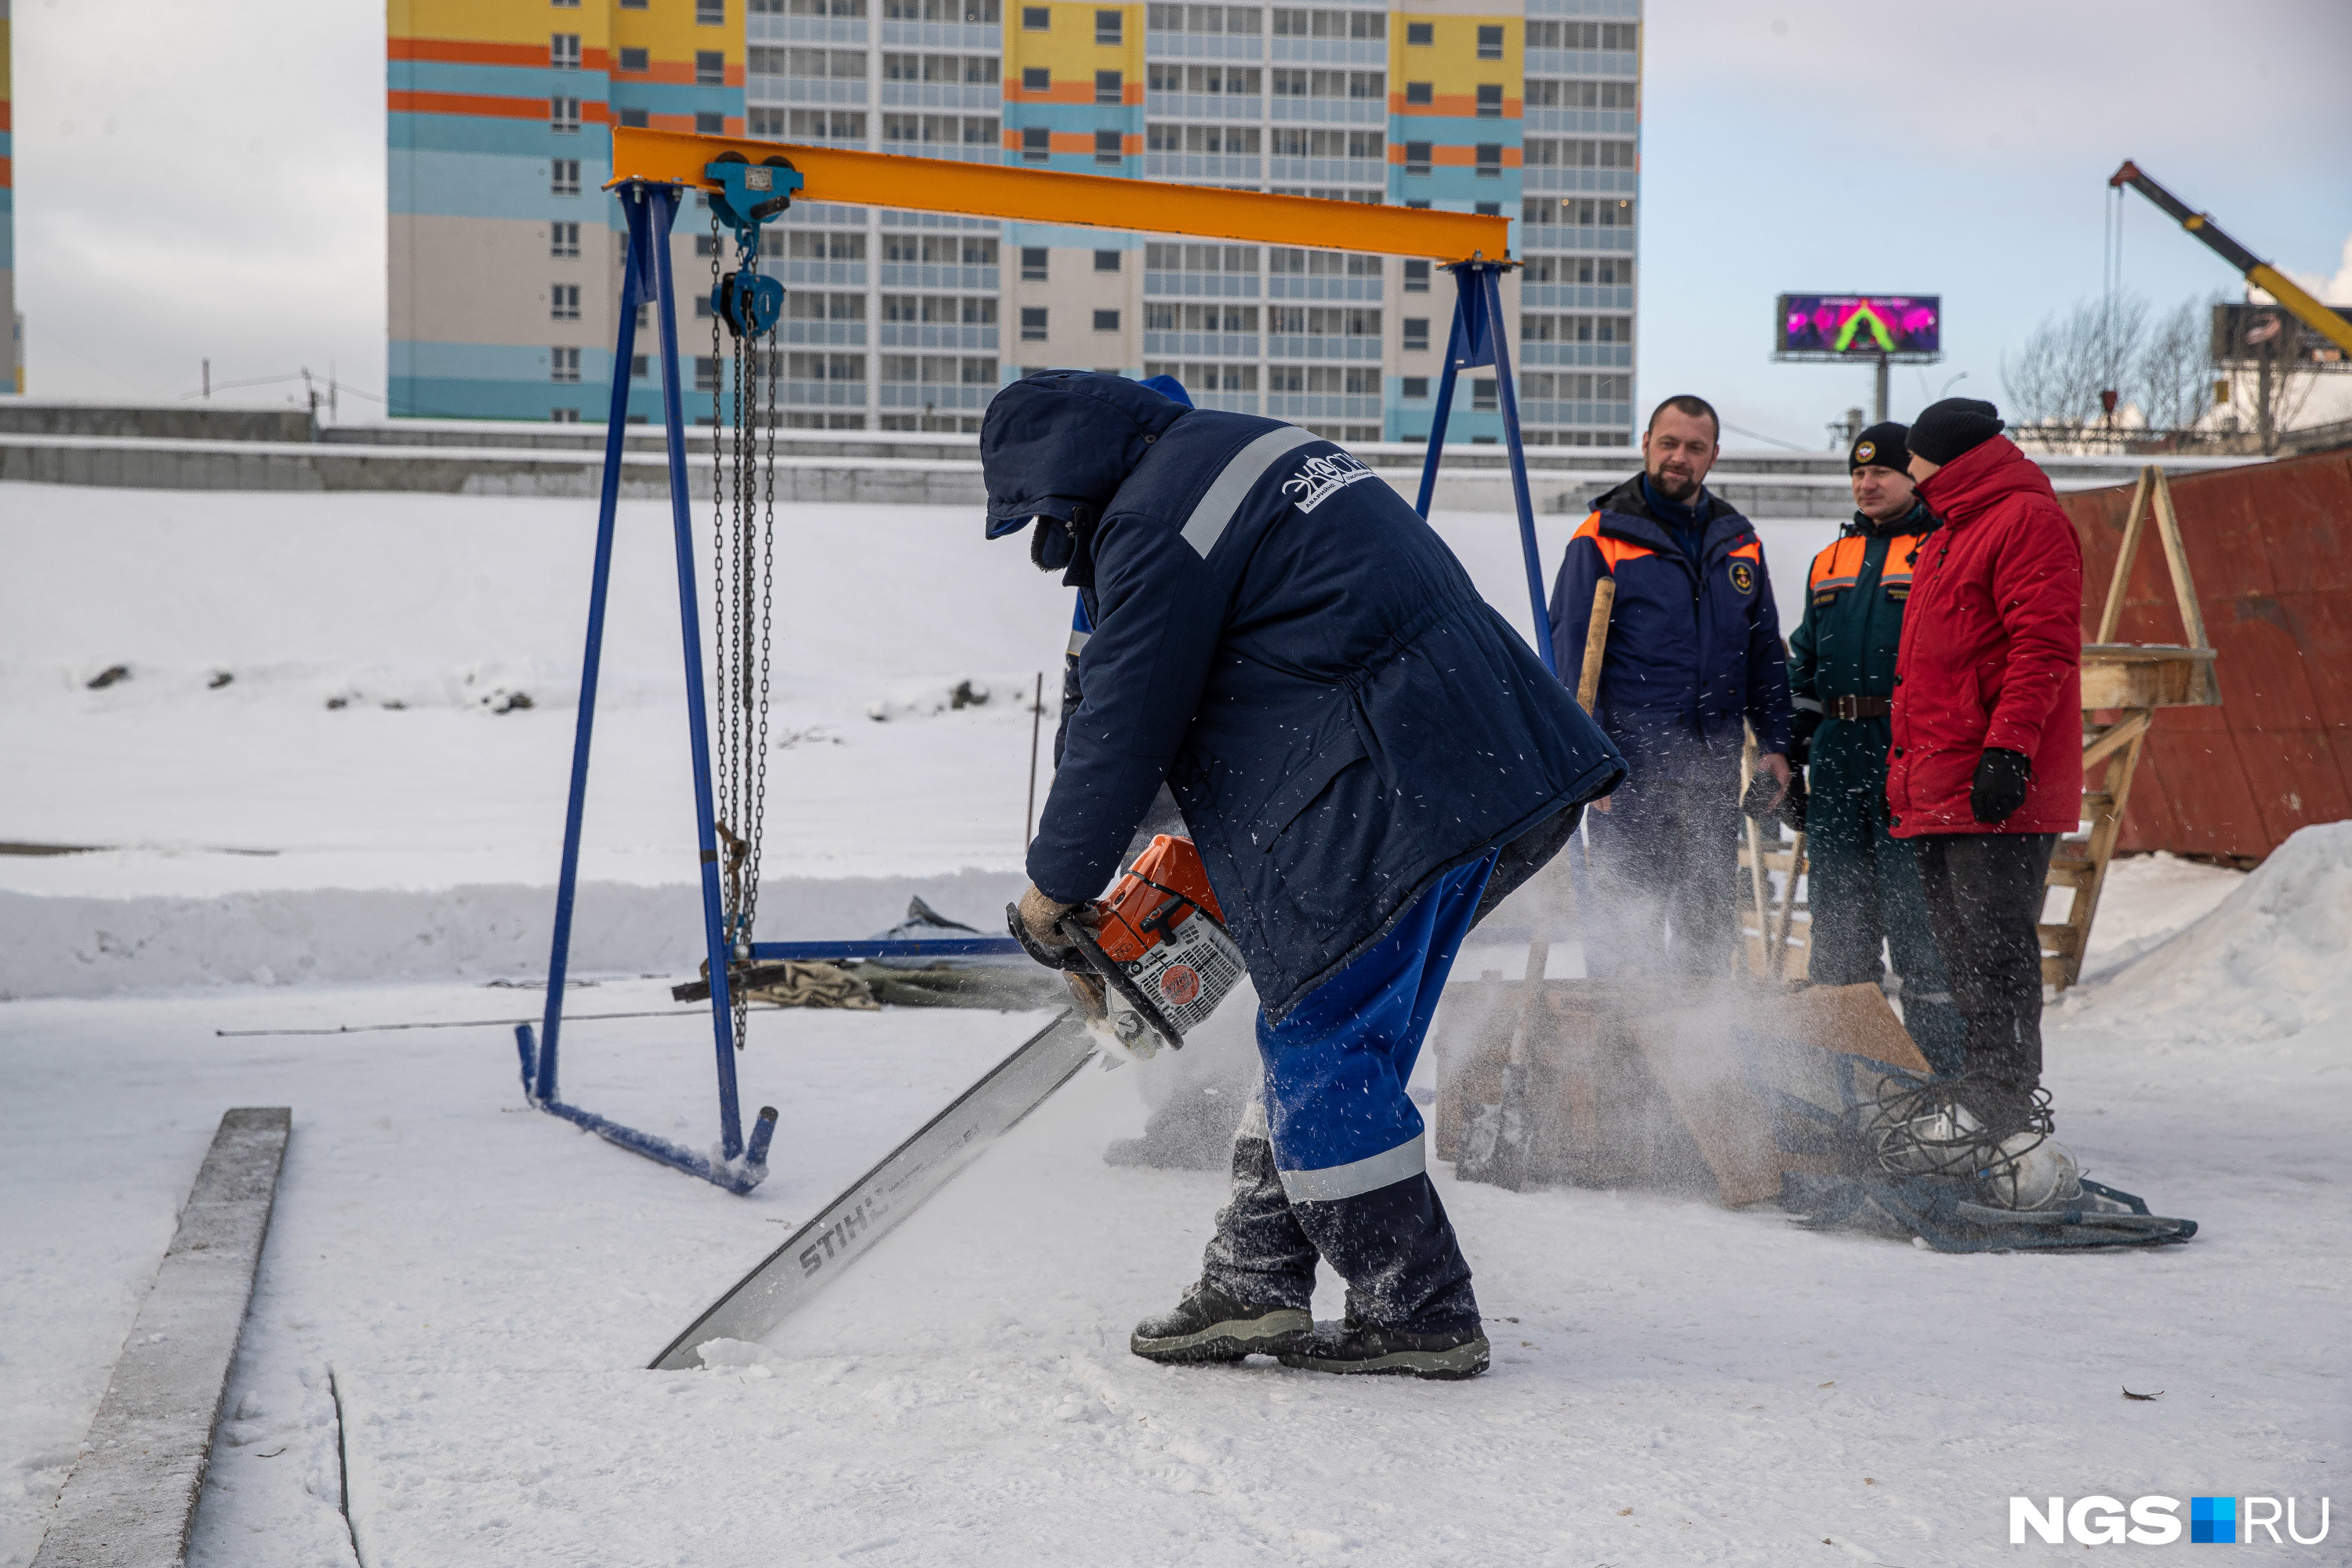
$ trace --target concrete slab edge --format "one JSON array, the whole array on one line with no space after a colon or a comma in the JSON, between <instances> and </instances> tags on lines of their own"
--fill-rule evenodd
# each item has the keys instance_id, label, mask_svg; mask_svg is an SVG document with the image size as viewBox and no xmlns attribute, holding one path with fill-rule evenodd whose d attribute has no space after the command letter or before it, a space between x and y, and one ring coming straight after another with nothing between
<instances>
[{"instance_id":1,"label":"concrete slab edge","mask_svg":"<svg viewBox=\"0 0 2352 1568\"><path fill-rule=\"evenodd\" d=\"M289 1108L238 1108L225 1112L179 1220L179 1225L110 1378L81 1455L62 1492L32 1568L158 1568L181 1563L267 1233L290 1129Z\"/></svg>"}]
</instances>

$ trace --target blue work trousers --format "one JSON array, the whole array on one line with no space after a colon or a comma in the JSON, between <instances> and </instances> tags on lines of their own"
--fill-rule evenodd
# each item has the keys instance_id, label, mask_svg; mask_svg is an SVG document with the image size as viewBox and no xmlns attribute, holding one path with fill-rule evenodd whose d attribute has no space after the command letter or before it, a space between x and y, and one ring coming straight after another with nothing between
<instances>
[{"instance_id":1,"label":"blue work trousers","mask_svg":"<svg viewBox=\"0 0 2352 1568\"><path fill-rule=\"evenodd\" d=\"M1265 1070L1264 1088L1244 1116L1234 1150L1233 1191L1204 1258L1203 1279L1244 1303L1307 1308L1311 1300L1318 1255L1348 1282L1351 1318L1412 1332L1449 1332L1474 1327L1479 1320L1468 1266L1426 1171L1423 1121L1406 1091L1419 1050L1495 861L1492 854L1441 876L1378 943L1301 1001L1277 1024L1260 1016L1256 1035Z\"/></svg>"}]
</instances>

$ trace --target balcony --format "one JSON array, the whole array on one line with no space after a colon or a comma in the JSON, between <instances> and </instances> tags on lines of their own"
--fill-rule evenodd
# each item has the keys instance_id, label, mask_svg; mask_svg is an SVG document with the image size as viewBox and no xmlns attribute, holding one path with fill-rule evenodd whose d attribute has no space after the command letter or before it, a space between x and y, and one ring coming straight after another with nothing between
<instances>
[{"instance_id":1,"label":"balcony","mask_svg":"<svg viewBox=\"0 0 2352 1568\"><path fill-rule=\"evenodd\" d=\"M1255 124L1262 118L1264 100L1257 96L1181 93L1149 93L1145 101L1145 112L1149 120L1234 121Z\"/></svg>"},{"instance_id":2,"label":"balcony","mask_svg":"<svg viewBox=\"0 0 2352 1568\"><path fill-rule=\"evenodd\" d=\"M1187 181L1245 181L1254 183L1261 179L1261 159L1254 155L1233 155L1184 153L1147 153L1144 159L1146 177L1173 178Z\"/></svg>"},{"instance_id":3,"label":"balcony","mask_svg":"<svg viewBox=\"0 0 2352 1568\"><path fill-rule=\"evenodd\" d=\"M879 324L877 342L881 348L975 351L985 350L992 353L997 349L999 328L994 325L973 325L887 322Z\"/></svg>"},{"instance_id":4,"label":"balcony","mask_svg":"<svg viewBox=\"0 0 2352 1568\"><path fill-rule=\"evenodd\" d=\"M785 342L792 345L863 347L866 341L866 325L860 321L788 321L783 323Z\"/></svg>"},{"instance_id":5,"label":"balcony","mask_svg":"<svg viewBox=\"0 0 2352 1568\"><path fill-rule=\"evenodd\" d=\"M1521 424L1530 426L1569 426L1619 429L1628 427L1633 420L1633 404L1615 402L1544 400L1519 404Z\"/></svg>"},{"instance_id":6,"label":"balcony","mask_svg":"<svg viewBox=\"0 0 2352 1568\"><path fill-rule=\"evenodd\" d=\"M1145 331L1144 353L1149 357L1226 358L1256 359L1260 339L1254 333L1223 333L1191 331Z\"/></svg>"},{"instance_id":7,"label":"balcony","mask_svg":"<svg viewBox=\"0 0 2352 1568\"><path fill-rule=\"evenodd\" d=\"M1386 163L1370 159L1326 158L1299 158L1275 156L1268 160L1268 182L1282 184L1352 185L1385 189Z\"/></svg>"},{"instance_id":8,"label":"balcony","mask_svg":"<svg viewBox=\"0 0 2352 1568\"><path fill-rule=\"evenodd\" d=\"M866 264L862 261L787 259L783 265L783 279L790 286L826 286L864 289L866 282Z\"/></svg>"},{"instance_id":9,"label":"balcony","mask_svg":"<svg viewBox=\"0 0 2352 1568\"><path fill-rule=\"evenodd\" d=\"M1519 250L1523 254L1535 251L1580 253L1633 253L1635 249L1634 228L1528 225L1522 223L1516 225Z\"/></svg>"},{"instance_id":10,"label":"balcony","mask_svg":"<svg viewBox=\"0 0 2352 1568\"><path fill-rule=\"evenodd\" d=\"M1284 96L1273 99L1270 118L1276 123L1382 126L1388 121L1388 112L1385 100L1331 98L1298 98Z\"/></svg>"},{"instance_id":11,"label":"balcony","mask_svg":"<svg viewBox=\"0 0 2352 1568\"><path fill-rule=\"evenodd\" d=\"M998 25L943 23L885 20L880 23L881 41L885 46L1002 54L1002 29Z\"/></svg>"},{"instance_id":12,"label":"balcony","mask_svg":"<svg viewBox=\"0 0 2352 1568\"><path fill-rule=\"evenodd\" d=\"M864 407L866 402L866 386L865 383L831 381L814 382L788 381L784 384L784 403L796 406L846 406Z\"/></svg>"},{"instance_id":13,"label":"balcony","mask_svg":"<svg viewBox=\"0 0 2352 1568\"><path fill-rule=\"evenodd\" d=\"M1522 190L1528 195L1551 194L1596 194L1630 196L1638 194L1638 172L1631 169L1570 168L1538 165L1522 169Z\"/></svg>"},{"instance_id":14,"label":"balcony","mask_svg":"<svg viewBox=\"0 0 2352 1568\"><path fill-rule=\"evenodd\" d=\"M1268 299L1380 304L1383 296L1383 279L1380 278L1318 277L1279 274L1268 279Z\"/></svg>"},{"instance_id":15,"label":"balcony","mask_svg":"<svg viewBox=\"0 0 2352 1568\"><path fill-rule=\"evenodd\" d=\"M999 110L1002 93L1001 84L885 81L880 84L880 102L883 107L980 110L993 113Z\"/></svg>"},{"instance_id":16,"label":"balcony","mask_svg":"<svg viewBox=\"0 0 2352 1568\"><path fill-rule=\"evenodd\" d=\"M878 287L887 289L894 289L995 293L999 290L999 268L992 266L971 266L884 262L879 264Z\"/></svg>"},{"instance_id":17,"label":"balcony","mask_svg":"<svg viewBox=\"0 0 2352 1568\"><path fill-rule=\"evenodd\" d=\"M1517 362L1524 368L1571 368L1631 369L1634 361L1632 343L1540 342L1523 342L1518 348Z\"/></svg>"},{"instance_id":18,"label":"balcony","mask_svg":"<svg viewBox=\"0 0 2352 1568\"><path fill-rule=\"evenodd\" d=\"M782 16L757 15L746 17L746 37L749 44L819 44L866 45L868 36L868 24L865 18Z\"/></svg>"},{"instance_id":19,"label":"balcony","mask_svg":"<svg viewBox=\"0 0 2352 1568\"><path fill-rule=\"evenodd\" d=\"M1293 420L1303 418L1360 420L1380 420L1383 415L1382 398L1379 395L1275 393L1267 395L1267 416Z\"/></svg>"},{"instance_id":20,"label":"balcony","mask_svg":"<svg viewBox=\"0 0 2352 1568\"><path fill-rule=\"evenodd\" d=\"M1145 53L1147 59L1207 59L1258 62L1264 58L1264 39L1258 35L1228 35L1146 30Z\"/></svg>"},{"instance_id":21,"label":"balcony","mask_svg":"<svg viewBox=\"0 0 2352 1568\"><path fill-rule=\"evenodd\" d=\"M1382 338L1373 336L1285 335L1267 336L1267 354L1270 359L1318 361L1380 362L1382 357Z\"/></svg>"},{"instance_id":22,"label":"balcony","mask_svg":"<svg viewBox=\"0 0 2352 1568\"><path fill-rule=\"evenodd\" d=\"M880 384L878 405L885 409L944 410L982 410L998 389L994 384L981 384L886 382Z\"/></svg>"},{"instance_id":23,"label":"balcony","mask_svg":"<svg viewBox=\"0 0 2352 1568\"><path fill-rule=\"evenodd\" d=\"M1199 299L1213 298L1258 299L1260 291L1260 279L1255 274L1201 273L1185 271L1146 271L1143 293L1148 297Z\"/></svg>"},{"instance_id":24,"label":"balcony","mask_svg":"<svg viewBox=\"0 0 2352 1568\"><path fill-rule=\"evenodd\" d=\"M1570 309L1632 311L1634 308L1633 289L1630 287L1574 284L1521 284L1521 305L1523 309Z\"/></svg>"}]
</instances>

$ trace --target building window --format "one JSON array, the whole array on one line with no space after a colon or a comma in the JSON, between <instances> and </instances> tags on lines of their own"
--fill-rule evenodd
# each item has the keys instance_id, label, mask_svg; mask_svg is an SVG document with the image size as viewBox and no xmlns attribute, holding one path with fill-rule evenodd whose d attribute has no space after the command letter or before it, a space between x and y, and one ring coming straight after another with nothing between
<instances>
[{"instance_id":1,"label":"building window","mask_svg":"<svg viewBox=\"0 0 2352 1568\"><path fill-rule=\"evenodd\" d=\"M715 356L696 356L694 360L694 388L698 393L717 393L719 388L720 361Z\"/></svg>"},{"instance_id":2,"label":"building window","mask_svg":"<svg viewBox=\"0 0 2352 1568\"><path fill-rule=\"evenodd\" d=\"M558 33L551 37L550 66L558 70L577 70L581 68L582 53L580 36L576 34Z\"/></svg>"},{"instance_id":3,"label":"building window","mask_svg":"<svg viewBox=\"0 0 2352 1568\"><path fill-rule=\"evenodd\" d=\"M1429 347L1429 320L1425 318L1403 318L1402 348L1407 352L1426 352Z\"/></svg>"},{"instance_id":4,"label":"building window","mask_svg":"<svg viewBox=\"0 0 2352 1568\"><path fill-rule=\"evenodd\" d=\"M550 0L554 8L569 8L575 9L579 7L580 0Z\"/></svg>"},{"instance_id":5,"label":"building window","mask_svg":"<svg viewBox=\"0 0 2352 1568\"><path fill-rule=\"evenodd\" d=\"M1024 247L1021 251L1021 276L1024 280L1042 281L1048 279L1048 248L1040 247Z\"/></svg>"},{"instance_id":6,"label":"building window","mask_svg":"<svg viewBox=\"0 0 2352 1568\"><path fill-rule=\"evenodd\" d=\"M1122 157L1122 135L1118 130L1099 130L1095 134L1094 162L1099 165L1118 163Z\"/></svg>"},{"instance_id":7,"label":"building window","mask_svg":"<svg viewBox=\"0 0 2352 1568\"><path fill-rule=\"evenodd\" d=\"M577 258L580 254L580 225L576 222L556 222L550 225L551 257L558 258Z\"/></svg>"},{"instance_id":8,"label":"building window","mask_svg":"<svg viewBox=\"0 0 2352 1568\"><path fill-rule=\"evenodd\" d=\"M1409 81L1405 89L1405 101L1408 106L1432 106L1433 102L1433 84L1426 81L1416 82Z\"/></svg>"},{"instance_id":9,"label":"building window","mask_svg":"<svg viewBox=\"0 0 2352 1568\"><path fill-rule=\"evenodd\" d=\"M581 127L581 106L579 98L557 96L551 99L551 129L557 133L577 133Z\"/></svg>"},{"instance_id":10,"label":"building window","mask_svg":"<svg viewBox=\"0 0 2352 1568\"><path fill-rule=\"evenodd\" d=\"M1433 43L1433 24L1426 22L1407 23L1406 40L1409 47L1432 47Z\"/></svg>"},{"instance_id":11,"label":"building window","mask_svg":"<svg viewBox=\"0 0 2352 1568\"><path fill-rule=\"evenodd\" d=\"M1122 252L1116 249L1097 249L1093 252L1094 261L1093 270L1097 273L1118 273L1121 269Z\"/></svg>"},{"instance_id":12,"label":"building window","mask_svg":"<svg viewBox=\"0 0 2352 1568\"><path fill-rule=\"evenodd\" d=\"M1403 377L1402 381L1401 395L1403 399L1415 401L1425 400L1430 396L1430 383L1428 377Z\"/></svg>"},{"instance_id":13,"label":"building window","mask_svg":"<svg viewBox=\"0 0 2352 1568\"><path fill-rule=\"evenodd\" d=\"M1481 178L1500 178L1503 167L1503 149L1500 143L1482 143L1475 146L1475 175Z\"/></svg>"},{"instance_id":14,"label":"building window","mask_svg":"<svg viewBox=\"0 0 2352 1568\"><path fill-rule=\"evenodd\" d=\"M1405 148L1405 172L1409 174L1429 174L1432 168L1432 143L1425 142L1407 142Z\"/></svg>"},{"instance_id":15,"label":"building window","mask_svg":"<svg viewBox=\"0 0 2352 1568\"><path fill-rule=\"evenodd\" d=\"M554 195L575 196L581 195L581 164L579 160L556 159L551 163L551 194Z\"/></svg>"},{"instance_id":16,"label":"building window","mask_svg":"<svg viewBox=\"0 0 2352 1568\"><path fill-rule=\"evenodd\" d=\"M1021 337L1023 342L1043 342L1048 337L1048 312L1045 307L1024 307L1021 312Z\"/></svg>"},{"instance_id":17,"label":"building window","mask_svg":"<svg viewBox=\"0 0 2352 1568\"><path fill-rule=\"evenodd\" d=\"M698 134L714 136L724 134L724 115L719 112L698 111L696 115L696 131Z\"/></svg>"},{"instance_id":18,"label":"building window","mask_svg":"<svg viewBox=\"0 0 2352 1568\"><path fill-rule=\"evenodd\" d=\"M1494 411L1498 408L1498 382L1491 378L1474 378L1472 384L1472 408L1474 412Z\"/></svg>"},{"instance_id":19,"label":"building window","mask_svg":"<svg viewBox=\"0 0 2352 1568\"><path fill-rule=\"evenodd\" d=\"M1476 216L1501 216L1500 202L1483 201L1474 204L1474 211Z\"/></svg>"},{"instance_id":20,"label":"building window","mask_svg":"<svg viewBox=\"0 0 2352 1568\"><path fill-rule=\"evenodd\" d=\"M561 321L576 321L581 319L579 284L559 284L551 285L551 319Z\"/></svg>"},{"instance_id":21,"label":"building window","mask_svg":"<svg viewBox=\"0 0 2352 1568\"><path fill-rule=\"evenodd\" d=\"M695 0L695 21L698 26L724 26L726 21L725 0Z\"/></svg>"},{"instance_id":22,"label":"building window","mask_svg":"<svg viewBox=\"0 0 2352 1568\"><path fill-rule=\"evenodd\" d=\"M1049 31L1051 24L1051 6L1024 6L1022 12L1022 24L1024 30L1035 31Z\"/></svg>"},{"instance_id":23,"label":"building window","mask_svg":"<svg viewBox=\"0 0 2352 1568\"><path fill-rule=\"evenodd\" d=\"M1095 43L1098 46L1117 47L1123 43L1123 11L1117 9L1097 9L1095 13Z\"/></svg>"},{"instance_id":24,"label":"building window","mask_svg":"<svg viewBox=\"0 0 2352 1568\"><path fill-rule=\"evenodd\" d=\"M1099 332L1117 332L1120 327L1120 310L1097 310L1092 312L1094 331Z\"/></svg>"},{"instance_id":25,"label":"building window","mask_svg":"<svg viewBox=\"0 0 2352 1568\"><path fill-rule=\"evenodd\" d=\"M555 347L551 349L551 380L556 383L575 384L581 381L581 350L576 347Z\"/></svg>"},{"instance_id":26,"label":"building window","mask_svg":"<svg viewBox=\"0 0 2352 1568\"><path fill-rule=\"evenodd\" d=\"M1476 87L1475 111L1477 118L1502 118L1504 111L1504 89L1501 83L1480 84Z\"/></svg>"},{"instance_id":27,"label":"building window","mask_svg":"<svg viewBox=\"0 0 2352 1568\"><path fill-rule=\"evenodd\" d=\"M623 127L635 128L646 128L649 124L649 111L642 109L624 109L619 111L619 122Z\"/></svg>"},{"instance_id":28,"label":"building window","mask_svg":"<svg viewBox=\"0 0 2352 1568\"><path fill-rule=\"evenodd\" d=\"M550 422L561 424L576 424L580 422L580 411L576 408L557 407L551 410Z\"/></svg>"},{"instance_id":29,"label":"building window","mask_svg":"<svg viewBox=\"0 0 2352 1568\"><path fill-rule=\"evenodd\" d=\"M1051 86L1051 68L1040 67L1024 67L1022 85L1024 92L1049 92Z\"/></svg>"},{"instance_id":30,"label":"building window","mask_svg":"<svg viewBox=\"0 0 2352 1568\"><path fill-rule=\"evenodd\" d=\"M1050 155L1050 132L1046 127L1032 126L1022 129L1022 153L1024 161L1033 163L1046 163Z\"/></svg>"},{"instance_id":31,"label":"building window","mask_svg":"<svg viewBox=\"0 0 2352 1568\"><path fill-rule=\"evenodd\" d=\"M649 0L619 0L620 9L643 10L647 9Z\"/></svg>"},{"instance_id":32,"label":"building window","mask_svg":"<svg viewBox=\"0 0 2352 1568\"><path fill-rule=\"evenodd\" d=\"M1409 198L1404 205L1410 210L1428 210L1431 206L1431 201L1426 198Z\"/></svg>"},{"instance_id":33,"label":"building window","mask_svg":"<svg viewBox=\"0 0 2352 1568\"><path fill-rule=\"evenodd\" d=\"M646 380L649 378L650 369L650 356L646 354L636 354L632 357L630 375L632 380Z\"/></svg>"},{"instance_id":34,"label":"building window","mask_svg":"<svg viewBox=\"0 0 2352 1568\"><path fill-rule=\"evenodd\" d=\"M1117 105L1123 101L1123 72L1118 70L1098 70L1095 74L1095 100L1097 104Z\"/></svg>"},{"instance_id":35,"label":"building window","mask_svg":"<svg viewBox=\"0 0 2352 1568\"><path fill-rule=\"evenodd\" d=\"M1426 259L1406 259L1403 263L1403 289L1408 292L1429 292L1431 284L1431 263Z\"/></svg>"},{"instance_id":36,"label":"building window","mask_svg":"<svg viewBox=\"0 0 2352 1568\"><path fill-rule=\"evenodd\" d=\"M1482 60L1500 60L1504 58L1505 28L1498 25L1481 25L1476 27L1476 57Z\"/></svg>"},{"instance_id":37,"label":"building window","mask_svg":"<svg viewBox=\"0 0 2352 1568\"><path fill-rule=\"evenodd\" d=\"M619 60L618 72L625 74L645 74L650 70L649 51L644 47L623 47L618 52Z\"/></svg>"},{"instance_id":38,"label":"building window","mask_svg":"<svg viewBox=\"0 0 2352 1568\"><path fill-rule=\"evenodd\" d=\"M725 58L722 50L698 50L695 57L696 84L699 86L725 86Z\"/></svg>"}]
</instances>

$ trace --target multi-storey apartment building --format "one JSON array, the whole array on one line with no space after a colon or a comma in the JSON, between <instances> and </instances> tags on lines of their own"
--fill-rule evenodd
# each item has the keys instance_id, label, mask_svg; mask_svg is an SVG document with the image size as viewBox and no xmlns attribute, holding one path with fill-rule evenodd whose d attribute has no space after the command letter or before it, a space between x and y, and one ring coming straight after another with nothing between
<instances>
[{"instance_id":1,"label":"multi-storey apartment building","mask_svg":"<svg viewBox=\"0 0 2352 1568\"><path fill-rule=\"evenodd\" d=\"M617 274L614 204L597 195L609 123L654 123L889 153L1510 216L1524 269L1506 285L1506 308L1517 320L1523 423L1533 444L1625 445L1632 426L1640 0L1394 0L1394 5L1101 4L1070 0L394 0L393 20L393 398L402 413L594 418L604 408ZM999 384L1047 365L1179 375L1202 404L1286 418L1351 441L1427 439L1453 303L1452 280L1424 261L801 202L769 241L788 288L783 418L802 428L971 431ZM684 329L701 387L719 384L702 286L715 249L705 215L688 210L676 242ZM1448 439L1496 440L1501 417L1491 372L1457 393ZM652 413L649 380L632 404Z\"/></svg>"}]
</instances>

